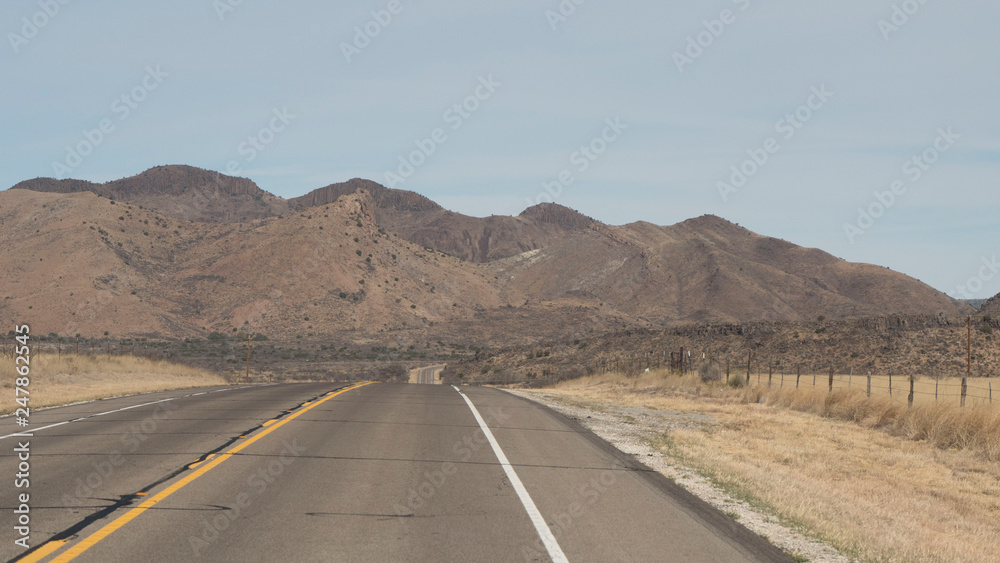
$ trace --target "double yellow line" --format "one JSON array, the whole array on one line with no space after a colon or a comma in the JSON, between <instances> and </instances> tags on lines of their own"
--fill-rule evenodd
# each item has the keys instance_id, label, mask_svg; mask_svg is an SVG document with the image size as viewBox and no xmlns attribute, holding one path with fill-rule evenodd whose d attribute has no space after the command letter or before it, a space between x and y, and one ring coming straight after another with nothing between
<instances>
[{"instance_id":1,"label":"double yellow line","mask_svg":"<svg viewBox=\"0 0 1000 563\"><path fill-rule=\"evenodd\" d=\"M339 395L372 383L365 382L336 391L332 391L321 398L305 405L288 416L268 421L260 432L215 457L210 457L200 463L193 464L191 468L198 467L198 469L146 500L76 544L71 548L54 559L50 563L60 563L72 560L144 512L225 461L248 446L304 413ZM54 540L42 545L33 553L20 561L30 563L35 562L56 551L66 544L69 540Z\"/></svg>"}]
</instances>

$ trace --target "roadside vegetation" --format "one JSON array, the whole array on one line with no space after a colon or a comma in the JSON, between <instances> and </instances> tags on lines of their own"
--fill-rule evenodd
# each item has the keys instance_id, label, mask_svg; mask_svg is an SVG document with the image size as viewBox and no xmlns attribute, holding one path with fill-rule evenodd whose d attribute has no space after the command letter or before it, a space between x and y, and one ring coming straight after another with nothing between
<instances>
[{"instance_id":1,"label":"roadside vegetation","mask_svg":"<svg viewBox=\"0 0 1000 563\"><path fill-rule=\"evenodd\" d=\"M110 397L191 387L225 385L225 379L206 370L145 358L126 355L118 356L62 354L44 354L31 356L29 392L29 407L34 409ZM15 410L15 381L18 376L15 371L13 361L0 362L0 386L4 391L0 404L0 414L9 414Z\"/></svg>"},{"instance_id":2,"label":"roadside vegetation","mask_svg":"<svg viewBox=\"0 0 1000 563\"><path fill-rule=\"evenodd\" d=\"M777 389L764 386L734 387L723 382L705 382L695 374L683 377L652 371L633 377L617 374L583 377L540 390L595 409L640 406L667 413L695 413L706 417L698 427L657 428L645 437L674 464L692 469L732 495L761 508L783 522L803 530L861 561L989 561L1000 552L1000 419L1000 409L991 406L961 407L952 404L907 406L883 397L868 398L862 390Z\"/></svg>"}]
</instances>

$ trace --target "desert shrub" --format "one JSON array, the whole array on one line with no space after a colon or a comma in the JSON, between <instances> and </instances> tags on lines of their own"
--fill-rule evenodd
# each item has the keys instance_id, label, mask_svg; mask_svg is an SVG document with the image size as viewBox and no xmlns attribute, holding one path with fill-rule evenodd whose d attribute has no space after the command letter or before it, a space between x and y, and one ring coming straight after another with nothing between
<instances>
[{"instance_id":1,"label":"desert shrub","mask_svg":"<svg viewBox=\"0 0 1000 563\"><path fill-rule=\"evenodd\" d=\"M698 373L702 381L705 382L722 381L722 371L719 365L713 362L706 362L698 366Z\"/></svg>"},{"instance_id":2,"label":"desert shrub","mask_svg":"<svg viewBox=\"0 0 1000 563\"><path fill-rule=\"evenodd\" d=\"M383 382L406 382L410 379L407 369L401 364L395 362L390 364L384 364L375 366L371 371L371 379Z\"/></svg>"}]
</instances>

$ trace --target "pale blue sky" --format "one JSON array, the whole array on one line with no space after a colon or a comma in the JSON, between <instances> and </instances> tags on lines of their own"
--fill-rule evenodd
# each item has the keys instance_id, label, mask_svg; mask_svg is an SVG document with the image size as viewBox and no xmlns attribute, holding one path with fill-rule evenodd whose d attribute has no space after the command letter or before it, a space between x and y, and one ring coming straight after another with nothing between
<instances>
[{"instance_id":1,"label":"pale blue sky","mask_svg":"<svg viewBox=\"0 0 1000 563\"><path fill-rule=\"evenodd\" d=\"M0 124L0 188L36 176L57 176L53 162L65 166L59 176L101 181L132 175L159 164L186 164L222 171L231 165L272 193L289 198L330 183L360 176L384 183L421 140L439 136L431 154L397 187L417 191L456 211L474 215L517 214L531 201L548 200L543 184L559 194L555 201L614 225L639 220L670 224L706 213L717 214L758 232L908 273L954 296L961 285L978 298L1000 293L1000 274L983 265L998 254L1000 195L993 185L1000 169L1000 115L995 104L1000 83L1000 5L989 1L811 0L768 2L757 0L585 2L508 0L487 5L449 0L401 1L386 26L374 21L372 13L391 7L389 0L344 2L244 0L228 12L229 0L183 0L167 3L37 0L0 3ZM880 211L875 192L890 191L896 179L899 193L883 215L847 236L844 224L859 225L859 207ZM718 182L730 182L733 165L754 172L738 190L721 196ZM88 148L103 120L109 131L78 164L66 147ZM378 34L346 59L344 49L365 26ZM778 122L811 102L793 136ZM906 164L936 142L948 152L930 152L934 165ZM264 131L252 161L247 138L273 125L277 132ZM478 92L465 117L449 109ZM558 190L552 184L567 169L574 181ZM765 165L747 164L749 151L768 156ZM594 161L574 152L594 141ZM616 134L605 123L617 118L626 129ZM576 6L565 18L553 18L561 6ZM810 96L814 88L832 93L825 101ZM699 36L705 47L683 54ZM936 140L949 127L959 138Z\"/></svg>"}]
</instances>

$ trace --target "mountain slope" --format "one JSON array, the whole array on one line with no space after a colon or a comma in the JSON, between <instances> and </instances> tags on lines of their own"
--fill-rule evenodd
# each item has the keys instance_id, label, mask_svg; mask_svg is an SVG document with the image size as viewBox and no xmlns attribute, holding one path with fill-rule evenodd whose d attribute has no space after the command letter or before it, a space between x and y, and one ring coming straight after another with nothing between
<instances>
[{"instance_id":1,"label":"mountain slope","mask_svg":"<svg viewBox=\"0 0 1000 563\"><path fill-rule=\"evenodd\" d=\"M355 179L348 182L330 185L289 201L293 209L301 210L309 207L331 203L341 196L363 190L371 194L375 205L374 215L379 225L414 243L474 262L482 263L511 256L548 245L568 233L586 228L595 221L563 206L552 204L543 204L527 210L517 217L495 216L484 218L471 217L446 210L427 198L412 192L387 188L367 180Z\"/></svg>"},{"instance_id":2,"label":"mountain slope","mask_svg":"<svg viewBox=\"0 0 1000 563\"><path fill-rule=\"evenodd\" d=\"M890 314L963 315L972 309L903 274L873 265L848 263L824 252L756 234L715 216L704 216L666 227L643 222L611 227L555 203L535 206L514 217L471 217L447 211L425 197L361 180L335 184L289 201L269 195L251 182L189 167L157 167L137 176L100 185L76 181L32 180L0 194L0 244L18 251L0 254L0 321L11 323L33 318L41 330L63 334L189 336L247 327L275 338L336 338L405 344L435 340L502 344L585 335L614 329L657 326L674 323L864 317Z\"/></svg>"},{"instance_id":3,"label":"mountain slope","mask_svg":"<svg viewBox=\"0 0 1000 563\"><path fill-rule=\"evenodd\" d=\"M833 318L856 317L891 313L956 315L966 312L968 307L908 276L872 265L847 263L817 249L807 249L773 238L760 236L712 215L665 227L642 223L620 226L598 226L533 253L496 263L497 275L531 299L550 300L569 294L591 296L630 316L653 321L730 321L760 319L801 320L823 315Z\"/></svg>"},{"instance_id":4,"label":"mountain slope","mask_svg":"<svg viewBox=\"0 0 1000 563\"><path fill-rule=\"evenodd\" d=\"M164 215L184 220L222 223L252 220L289 212L285 201L261 189L251 180L228 176L215 172L188 166L173 165L154 167L138 175L100 184L78 180L57 180L50 178L38 178L19 183L11 188L54 193L75 193L89 191L104 197L152 209Z\"/></svg>"},{"instance_id":5,"label":"mountain slope","mask_svg":"<svg viewBox=\"0 0 1000 563\"><path fill-rule=\"evenodd\" d=\"M1000 318L1000 294L998 294L984 302L979 309L979 315L989 315L993 317Z\"/></svg>"}]
</instances>

